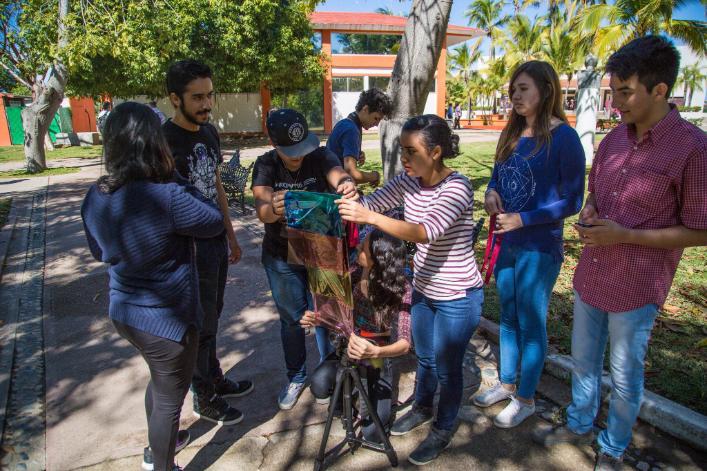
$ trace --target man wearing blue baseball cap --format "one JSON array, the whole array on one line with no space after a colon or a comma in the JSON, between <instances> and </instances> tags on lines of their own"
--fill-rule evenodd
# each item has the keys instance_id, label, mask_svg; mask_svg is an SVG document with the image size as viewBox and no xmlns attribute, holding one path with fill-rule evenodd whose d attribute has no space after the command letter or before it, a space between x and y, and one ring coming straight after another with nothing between
<instances>
[{"instance_id":1,"label":"man wearing blue baseball cap","mask_svg":"<svg viewBox=\"0 0 707 471\"><path fill-rule=\"evenodd\" d=\"M281 337L287 370L288 382L280 394L278 400L279 407L284 410L293 408L303 390L307 375L305 364L306 356L305 333L299 322L305 310L314 309L308 287L306 269L302 266L287 264L287 239L284 218L284 196L288 190L297 190L319 192L337 192L345 198L358 198L353 178L344 171L337 156L320 145L319 138L308 130L307 122L301 113L290 109L280 109L271 112L266 120L268 134L274 149L258 157L254 167L251 187L258 217L265 225L265 233L262 250L262 261L281 320ZM332 348L328 340L326 330L318 326L316 333L317 345L322 359L329 354Z\"/></svg>"}]
</instances>

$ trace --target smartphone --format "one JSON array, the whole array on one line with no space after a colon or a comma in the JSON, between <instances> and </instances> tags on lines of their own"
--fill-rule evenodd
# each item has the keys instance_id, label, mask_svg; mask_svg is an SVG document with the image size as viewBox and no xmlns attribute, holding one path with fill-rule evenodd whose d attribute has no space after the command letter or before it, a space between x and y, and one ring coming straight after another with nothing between
<instances>
[{"instance_id":1,"label":"smartphone","mask_svg":"<svg viewBox=\"0 0 707 471\"><path fill-rule=\"evenodd\" d=\"M596 225L589 224L579 221L575 224L577 225L584 228L590 228L595 226Z\"/></svg>"}]
</instances>

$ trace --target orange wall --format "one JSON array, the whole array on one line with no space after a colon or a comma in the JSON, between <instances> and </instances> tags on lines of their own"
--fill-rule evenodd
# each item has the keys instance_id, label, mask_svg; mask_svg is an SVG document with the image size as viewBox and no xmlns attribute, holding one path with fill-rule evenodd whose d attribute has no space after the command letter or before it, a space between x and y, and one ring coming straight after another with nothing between
<instances>
[{"instance_id":1,"label":"orange wall","mask_svg":"<svg viewBox=\"0 0 707 471\"><path fill-rule=\"evenodd\" d=\"M329 134L333 128L333 116L332 101L333 97L332 76L332 65L329 59L324 62L325 70L325 74L323 82L324 122L324 131ZM331 31L322 31L322 51L327 58L331 58Z\"/></svg>"},{"instance_id":2,"label":"orange wall","mask_svg":"<svg viewBox=\"0 0 707 471\"><path fill-rule=\"evenodd\" d=\"M270 91L266 82L261 82L260 90L262 115L261 118L261 131L267 136L267 127L266 125L268 113L271 107L271 95Z\"/></svg>"},{"instance_id":3,"label":"orange wall","mask_svg":"<svg viewBox=\"0 0 707 471\"><path fill-rule=\"evenodd\" d=\"M396 56L392 55L342 55L338 54L332 56L332 67L377 68L392 68L395 62Z\"/></svg>"},{"instance_id":4,"label":"orange wall","mask_svg":"<svg viewBox=\"0 0 707 471\"><path fill-rule=\"evenodd\" d=\"M443 43L442 48L437 67L436 88L436 114L441 117L444 117L445 111L446 80L446 56L447 54L446 39Z\"/></svg>"},{"instance_id":5,"label":"orange wall","mask_svg":"<svg viewBox=\"0 0 707 471\"><path fill-rule=\"evenodd\" d=\"M11 141L9 129L9 124L7 120L4 103L4 98L5 94L0 94L0 146L11 146Z\"/></svg>"},{"instance_id":6,"label":"orange wall","mask_svg":"<svg viewBox=\"0 0 707 471\"><path fill-rule=\"evenodd\" d=\"M95 108L93 99L89 97L84 97L82 98L70 98L70 105L72 116L72 126L74 132L97 132L96 123Z\"/></svg>"}]
</instances>

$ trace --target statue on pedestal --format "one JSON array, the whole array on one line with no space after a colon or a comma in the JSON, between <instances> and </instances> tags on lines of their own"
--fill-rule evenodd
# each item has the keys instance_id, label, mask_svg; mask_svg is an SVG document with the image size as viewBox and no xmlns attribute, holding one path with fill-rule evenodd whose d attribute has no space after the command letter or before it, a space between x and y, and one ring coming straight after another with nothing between
<instances>
[{"instance_id":1,"label":"statue on pedestal","mask_svg":"<svg viewBox=\"0 0 707 471\"><path fill-rule=\"evenodd\" d=\"M593 158L594 146L594 137L596 129L597 114L599 107L600 85L602 74L596 68L598 62L596 57L589 54L585 61L585 70L578 71L578 86L576 104L576 128L583 146L585 153L587 164L591 164Z\"/></svg>"}]
</instances>

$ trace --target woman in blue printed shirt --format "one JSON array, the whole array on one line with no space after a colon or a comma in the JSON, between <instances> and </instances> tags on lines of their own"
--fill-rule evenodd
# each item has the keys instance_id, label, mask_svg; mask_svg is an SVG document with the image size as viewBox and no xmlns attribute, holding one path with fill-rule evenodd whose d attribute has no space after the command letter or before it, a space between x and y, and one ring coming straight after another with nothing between
<instances>
[{"instance_id":1,"label":"woman in blue printed shirt","mask_svg":"<svg viewBox=\"0 0 707 471\"><path fill-rule=\"evenodd\" d=\"M474 397L474 404L485 407L510 398L509 405L493 419L496 427L513 428L535 412L533 397L542 372L547 348L546 320L550 296L561 267L563 256L563 220L581 210L584 189L585 157L577 132L568 125L562 106L562 91L557 73L550 64L540 61L529 61L519 66L512 75L509 93L513 106L509 121L501 134L497 147L493 172L485 197L485 210L496 218L493 230L500 249L494 271L501 308L500 337L500 383ZM520 380L516 373L520 362Z\"/></svg>"}]
</instances>

